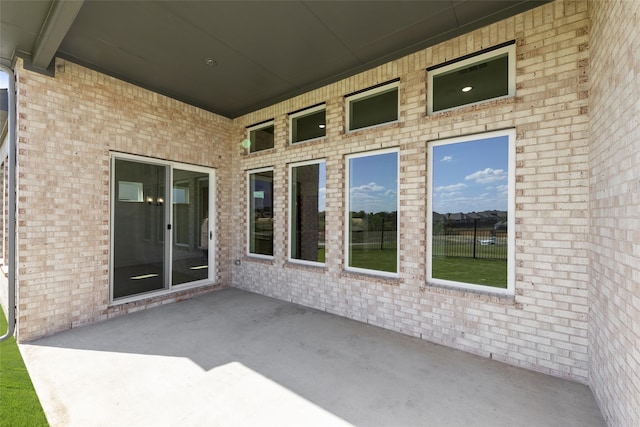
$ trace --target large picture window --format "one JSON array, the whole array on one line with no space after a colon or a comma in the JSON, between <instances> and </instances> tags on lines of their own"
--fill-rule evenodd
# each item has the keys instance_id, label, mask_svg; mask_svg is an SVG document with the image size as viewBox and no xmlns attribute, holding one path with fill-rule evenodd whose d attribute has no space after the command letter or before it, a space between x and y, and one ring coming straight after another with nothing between
<instances>
[{"instance_id":1,"label":"large picture window","mask_svg":"<svg viewBox=\"0 0 640 427\"><path fill-rule=\"evenodd\" d=\"M326 170L324 161L318 162L313 162L290 165L290 198L289 215L290 223L290 261L324 264L325 260L325 221L326 199Z\"/></svg>"},{"instance_id":2,"label":"large picture window","mask_svg":"<svg viewBox=\"0 0 640 427\"><path fill-rule=\"evenodd\" d=\"M399 166L397 148L368 153L347 156L347 191L346 244L346 270L380 274L395 277L398 273L398 180Z\"/></svg>"},{"instance_id":3,"label":"large picture window","mask_svg":"<svg viewBox=\"0 0 640 427\"><path fill-rule=\"evenodd\" d=\"M515 44L511 43L481 53L452 62L432 67L427 70L428 90L428 113L430 114L463 106L515 95Z\"/></svg>"},{"instance_id":4,"label":"large picture window","mask_svg":"<svg viewBox=\"0 0 640 427\"><path fill-rule=\"evenodd\" d=\"M513 263L514 255L514 161L515 131L509 130L434 142L429 145L430 175L428 190L429 209L428 214L428 247L427 274L428 280L434 283L501 293L513 293L514 285Z\"/></svg>"},{"instance_id":5,"label":"large picture window","mask_svg":"<svg viewBox=\"0 0 640 427\"><path fill-rule=\"evenodd\" d=\"M273 169L269 168L248 172L248 197L249 201L248 206L248 251L250 255L272 257L274 253L273 248Z\"/></svg>"}]
</instances>

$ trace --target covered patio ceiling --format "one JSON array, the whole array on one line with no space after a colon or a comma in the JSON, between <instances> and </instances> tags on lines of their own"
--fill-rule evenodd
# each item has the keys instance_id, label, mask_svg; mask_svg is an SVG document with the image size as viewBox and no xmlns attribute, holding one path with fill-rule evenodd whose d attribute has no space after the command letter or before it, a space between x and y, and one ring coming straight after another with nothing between
<instances>
[{"instance_id":1,"label":"covered patio ceiling","mask_svg":"<svg viewBox=\"0 0 640 427\"><path fill-rule=\"evenodd\" d=\"M53 75L53 58L58 56L168 96L230 118L241 115L322 86L540 5L549 0L497 0L345 1L189 1L35 0L25 1L1 0L0 5L0 62L9 66L20 56L29 68Z\"/></svg>"}]
</instances>

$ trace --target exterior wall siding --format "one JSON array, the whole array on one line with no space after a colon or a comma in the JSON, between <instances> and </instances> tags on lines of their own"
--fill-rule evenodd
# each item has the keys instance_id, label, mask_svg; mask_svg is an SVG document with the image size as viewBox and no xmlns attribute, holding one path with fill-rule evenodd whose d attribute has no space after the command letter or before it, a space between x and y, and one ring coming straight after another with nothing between
<instances>
[{"instance_id":1,"label":"exterior wall siding","mask_svg":"<svg viewBox=\"0 0 640 427\"><path fill-rule=\"evenodd\" d=\"M592 2L590 14L592 23L591 40L592 67L590 97L590 230L591 285L590 289L589 349L590 383L606 421L612 426L640 426L640 31L640 2L619 0L615 1Z\"/></svg>"},{"instance_id":2,"label":"exterior wall siding","mask_svg":"<svg viewBox=\"0 0 640 427\"><path fill-rule=\"evenodd\" d=\"M109 305L110 199L110 152L115 151L217 168L217 247L218 274L216 287L230 285L231 273L229 260L231 236L226 225L230 220L230 156L226 146L229 135L230 120L165 97L63 60L56 59L56 77L52 78L25 70L20 62L16 65L19 163L18 168L18 243L17 254L18 340L27 341L87 323L177 300L209 290L211 286L154 297L127 304Z\"/></svg>"},{"instance_id":3,"label":"exterior wall siding","mask_svg":"<svg viewBox=\"0 0 640 427\"><path fill-rule=\"evenodd\" d=\"M235 216L233 257L242 263L232 268L234 286L323 310L516 365L587 383L588 379L588 346L589 180L588 109L589 35L588 2L558 2L551 3L308 93L236 119L232 133L233 173L234 200L232 204ZM426 157L427 141L515 127L516 131L516 296L502 297L435 286L426 282L426 183L429 161ZM389 147L400 148L400 278L389 279L344 271L345 155ZM512 40L516 41L516 96L430 116L426 115L426 68ZM287 262L288 228L288 163L326 158L326 264L324 268L305 267ZM265 261L245 256L247 223L246 170L274 166L274 259ZM400 78L400 122L348 133L345 129L345 95ZM289 146L288 113L326 101L327 123L325 139ZM275 149L247 155L239 143L246 137L246 127L272 118L275 122Z\"/></svg>"}]
</instances>

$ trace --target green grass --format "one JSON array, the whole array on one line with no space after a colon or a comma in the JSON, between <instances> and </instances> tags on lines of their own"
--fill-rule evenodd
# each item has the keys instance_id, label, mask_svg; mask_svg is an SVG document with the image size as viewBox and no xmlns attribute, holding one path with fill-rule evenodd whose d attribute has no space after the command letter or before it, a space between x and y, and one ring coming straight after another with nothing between
<instances>
[{"instance_id":1,"label":"green grass","mask_svg":"<svg viewBox=\"0 0 640 427\"><path fill-rule=\"evenodd\" d=\"M12 337L0 344L0 425L14 427L23 426L28 427L49 426L33 386L14 338ZM6 319L0 308L0 333L4 334L7 329Z\"/></svg>"},{"instance_id":2,"label":"green grass","mask_svg":"<svg viewBox=\"0 0 640 427\"><path fill-rule=\"evenodd\" d=\"M350 266L352 267L389 272L396 272L397 264L397 251L394 249L383 249L385 250L375 249L363 250L354 248L351 253L350 260ZM325 262L325 248L319 248L318 255L318 262Z\"/></svg>"},{"instance_id":3,"label":"green grass","mask_svg":"<svg viewBox=\"0 0 640 427\"><path fill-rule=\"evenodd\" d=\"M432 275L435 278L473 284L477 284L503 288L507 288L507 264L506 260L499 260L445 257L437 257L433 256Z\"/></svg>"},{"instance_id":4,"label":"green grass","mask_svg":"<svg viewBox=\"0 0 640 427\"><path fill-rule=\"evenodd\" d=\"M397 251L394 249L386 249L382 250L378 249L360 250L353 247L350 256L350 266L352 267L389 272L397 272Z\"/></svg>"},{"instance_id":5,"label":"green grass","mask_svg":"<svg viewBox=\"0 0 640 427\"><path fill-rule=\"evenodd\" d=\"M503 288L507 288L507 260L485 259L477 259L465 257L443 257L433 256L432 277L453 281ZM393 249L374 249L364 250L354 247L350 255L350 266L359 268L382 271L397 272L397 251ZM324 261L324 248L319 253L319 260Z\"/></svg>"}]
</instances>

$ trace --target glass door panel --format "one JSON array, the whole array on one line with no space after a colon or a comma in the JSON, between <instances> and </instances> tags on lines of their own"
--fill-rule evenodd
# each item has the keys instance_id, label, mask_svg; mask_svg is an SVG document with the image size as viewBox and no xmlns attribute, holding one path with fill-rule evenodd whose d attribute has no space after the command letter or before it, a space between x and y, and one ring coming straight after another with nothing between
<instances>
[{"instance_id":1,"label":"glass door panel","mask_svg":"<svg viewBox=\"0 0 640 427\"><path fill-rule=\"evenodd\" d=\"M167 173L166 166L131 161L115 158L114 170L113 229L113 298L120 298L165 288L165 265L166 253L165 242L166 224L165 203L167 199L165 182Z\"/></svg>"},{"instance_id":2,"label":"glass door panel","mask_svg":"<svg viewBox=\"0 0 640 427\"><path fill-rule=\"evenodd\" d=\"M205 173L180 169L173 169L173 232L172 255L172 285L175 285L209 279L209 242L211 237L209 226L209 174Z\"/></svg>"}]
</instances>

